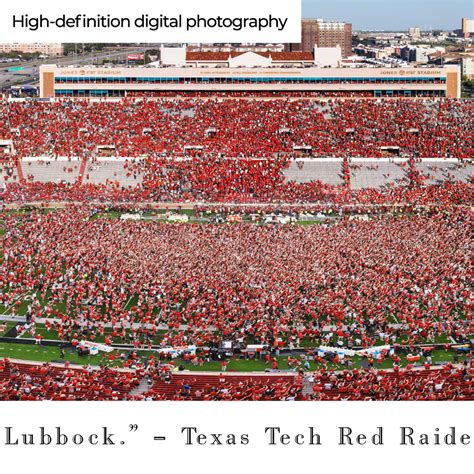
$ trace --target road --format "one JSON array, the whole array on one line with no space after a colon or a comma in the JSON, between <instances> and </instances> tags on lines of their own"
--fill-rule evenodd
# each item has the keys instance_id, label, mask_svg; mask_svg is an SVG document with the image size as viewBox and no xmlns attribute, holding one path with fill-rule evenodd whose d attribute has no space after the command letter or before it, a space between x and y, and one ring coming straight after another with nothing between
<instances>
[{"instance_id":1,"label":"road","mask_svg":"<svg viewBox=\"0 0 474 474\"><path fill-rule=\"evenodd\" d=\"M54 63L61 66L94 64L107 59L113 59L117 60L124 59L129 54L142 52L150 48L144 47L129 47L108 51L103 51L82 55L75 55L58 58L51 58L26 62L10 63L4 63L0 64L0 90L16 85L35 84L39 83L39 66L42 64L49 64ZM23 67L26 69L16 72L7 72L10 67Z\"/></svg>"}]
</instances>

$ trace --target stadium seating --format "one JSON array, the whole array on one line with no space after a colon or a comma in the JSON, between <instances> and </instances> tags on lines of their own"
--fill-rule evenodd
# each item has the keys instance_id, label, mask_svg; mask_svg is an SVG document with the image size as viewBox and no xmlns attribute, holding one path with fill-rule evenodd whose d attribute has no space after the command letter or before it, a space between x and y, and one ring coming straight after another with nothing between
<instances>
[{"instance_id":1,"label":"stadium seating","mask_svg":"<svg viewBox=\"0 0 474 474\"><path fill-rule=\"evenodd\" d=\"M309 374L303 380L302 376L275 374L262 375L226 374L215 375L207 374L173 374L167 378L158 377L149 391L143 394L146 399L163 400L439 400L474 400L473 370L457 368L450 366L442 369L419 369L399 371L348 371L330 372L320 371Z\"/></svg>"},{"instance_id":2,"label":"stadium seating","mask_svg":"<svg viewBox=\"0 0 474 474\"><path fill-rule=\"evenodd\" d=\"M231 374L201 374L197 375L183 374L173 374L168 384L163 378L157 377L150 390L143 395L145 398L162 399L209 400L284 400L288 398L301 398L301 390L294 375L261 375ZM189 390L184 388L189 385Z\"/></svg>"},{"instance_id":3,"label":"stadium seating","mask_svg":"<svg viewBox=\"0 0 474 474\"><path fill-rule=\"evenodd\" d=\"M0 400L120 400L125 398L128 394L138 383L138 378L134 372L105 369L80 368L67 368L50 364L41 364L12 362L5 360L0 362Z\"/></svg>"},{"instance_id":4,"label":"stadium seating","mask_svg":"<svg viewBox=\"0 0 474 474\"><path fill-rule=\"evenodd\" d=\"M331 372L321 370L307 375L282 373L265 374L199 373L171 373L165 368L152 369L144 373L136 371L101 368L69 368L59 365L12 362L7 359L0 362L0 400L54 400L58 401L89 400L182 400L206 401L227 400L251 401L260 400L460 400L474 400L474 370L450 365L443 368L390 371L362 370ZM142 391L135 390L143 376L147 379L154 380L149 388Z\"/></svg>"}]
</instances>

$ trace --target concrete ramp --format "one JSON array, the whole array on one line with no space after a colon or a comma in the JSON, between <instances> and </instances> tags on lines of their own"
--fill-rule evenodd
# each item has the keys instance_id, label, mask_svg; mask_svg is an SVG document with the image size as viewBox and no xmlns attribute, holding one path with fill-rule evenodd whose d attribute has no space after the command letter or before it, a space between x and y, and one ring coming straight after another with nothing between
<instances>
[{"instance_id":1,"label":"concrete ramp","mask_svg":"<svg viewBox=\"0 0 474 474\"><path fill-rule=\"evenodd\" d=\"M438 161L433 161L418 163L417 162L416 167L421 174L427 177L425 184L439 184L446 181L469 182L474 175L474 165L470 163Z\"/></svg>"},{"instance_id":2,"label":"concrete ramp","mask_svg":"<svg viewBox=\"0 0 474 474\"><path fill-rule=\"evenodd\" d=\"M304 159L300 160L296 160L291 162L289 166L284 172L285 182L307 183L318 180L326 184L337 186L342 186L344 183L342 176L342 159L329 159L327 160L323 159L319 160Z\"/></svg>"},{"instance_id":3,"label":"concrete ramp","mask_svg":"<svg viewBox=\"0 0 474 474\"><path fill-rule=\"evenodd\" d=\"M42 161L33 161L23 160L21 164L24 177L27 182L40 182L45 183L49 182L56 183L66 183L71 184L76 183L79 175L80 162L79 160L67 161L58 161L54 160Z\"/></svg>"},{"instance_id":4,"label":"concrete ramp","mask_svg":"<svg viewBox=\"0 0 474 474\"><path fill-rule=\"evenodd\" d=\"M370 188L380 188L390 186L402 186L408 184L408 175L407 177L408 164L403 162L379 161L370 161L366 162L353 160L350 165L351 188L355 190Z\"/></svg>"},{"instance_id":5,"label":"concrete ramp","mask_svg":"<svg viewBox=\"0 0 474 474\"><path fill-rule=\"evenodd\" d=\"M143 182L143 176L141 172L132 171L125 167L125 161L113 159L108 160L102 159L100 161L88 162L83 179L83 184L104 184L112 182L117 183L121 187L135 187Z\"/></svg>"}]
</instances>

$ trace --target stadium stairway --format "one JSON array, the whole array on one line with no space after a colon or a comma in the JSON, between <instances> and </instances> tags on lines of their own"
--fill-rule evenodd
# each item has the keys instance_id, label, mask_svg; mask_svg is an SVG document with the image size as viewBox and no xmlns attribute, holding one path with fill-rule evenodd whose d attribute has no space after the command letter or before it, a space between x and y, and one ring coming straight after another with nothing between
<instances>
[{"instance_id":1,"label":"stadium stairway","mask_svg":"<svg viewBox=\"0 0 474 474\"><path fill-rule=\"evenodd\" d=\"M22 167L21 162L18 158L16 161L16 165L18 176L20 183L24 183L24 176Z\"/></svg>"},{"instance_id":2,"label":"stadium stairway","mask_svg":"<svg viewBox=\"0 0 474 474\"><path fill-rule=\"evenodd\" d=\"M130 396L134 397L142 395L150 390L150 388L149 377L145 376L146 377L142 377L138 385L132 389L129 393Z\"/></svg>"},{"instance_id":3,"label":"stadium stairway","mask_svg":"<svg viewBox=\"0 0 474 474\"><path fill-rule=\"evenodd\" d=\"M351 175L349 165L349 161L347 157L346 156L343 160L342 167L342 175L344 182L344 186L348 189L352 188L351 187Z\"/></svg>"},{"instance_id":4,"label":"stadium stairway","mask_svg":"<svg viewBox=\"0 0 474 474\"><path fill-rule=\"evenodd\" d=\"M77 183L79 186L83 184L84 175L86 170L87 164L88 161L86 157L84 157L81 162L81 164L78 176Z\"/></svg>"},{"instance_id":5,"label":"stadium stairway","mask_svg":"<svg viewBox=\"0 0 474 474\"><path fill-rule=\"evenodd\" d=\"M313 394L313 384L310 382L304 379L302 387L302 391L303 395L308 396Z\"/></svg>"}]
</instances>

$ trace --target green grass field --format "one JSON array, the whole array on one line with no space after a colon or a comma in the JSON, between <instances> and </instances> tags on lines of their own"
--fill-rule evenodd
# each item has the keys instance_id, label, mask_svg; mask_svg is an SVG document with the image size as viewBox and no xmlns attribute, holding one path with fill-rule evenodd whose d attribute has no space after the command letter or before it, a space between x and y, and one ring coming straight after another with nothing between
<instances>
[{"instance_id":1,"label":"green grass field","mask_svg":"<svg viewBox=\"0 0 474 474\"><path fill-rule=\"evenodd\" d=\"M49 347L40 345L0 342L0 359L6 358L42 362L60 362L60 349L56 347ZM127 354L131 351L123 350L116 350L112 353L116 358L112 363L108 359L108 355L100 354L96 356L79 356L76 351L71 348L66 348L64 359L76 364L83 364L100 365L105 364L120 367L122 363L119 356L123 353ZM233 357L229 362L227 370L241 372L259 372L272 367L266 362L262 359L246 359ZM182 365L189 371L221 371L221 364L217 361L204 362L203 366L185 362L179 358L174 360L175 365ZM453 351L437 350L432 353L433 363L441 363L452 362L454 357ZM287 356L277 356L278 369L283 370L290 369ZM339 370L349 368L341 364L328 363L326 367L330 369ZM352 368L362 367L362 358L357 356L352 359ZM375 368L392 368L392 363L389 359L380 364L375 363ZM148 351L137 351L138 356L144 360L152 353ZM315 370L322 367L311 360L310 370ZM402 367L407 364L406 358L402 356ZM464 356L458 360L463 360Z\"/></svg>"},{"instance_id":2,"label":"green grass field","mask_svg":"<svg viewBox=\"0 0 474 474\"><path fill-rule=\"evenodd\" d=\"M49 330L42 324L36 324L35 329L35 334L39 334L46 340L52 340L57 341L61 340L59 336L57 331L53 329ZM105 342L106 336L111 336L112 332L111 328L106 328L103 335L97 335L94 340L96 342L101 343ZM158 331L157 336L152 339L153 345L159 345L163 338L165 331ZM22 339L33 338L33 337L28 331L21 336ZM121 338L112 338L112 343L122 343ZM131 331L126 330L127 335Z\"/></svg>"},{"instance_id":3,"label":"green grass field","mask_svg":"<svg viewBox=\"0 0 474 474\"><path fill-rule=\"evenodd\" d=\"M60 360L60 350L56 347L47 347L38 345L24 344L6 343L0 342L0 358L7 358L23 360L28 360L42 362L51 362ZM101 356L78 356L76 352L69 349L66 352L64 360L68 360L74 363L81 364L86 364L99 365L101 360Z\"/></svg>"}]
</instances>

